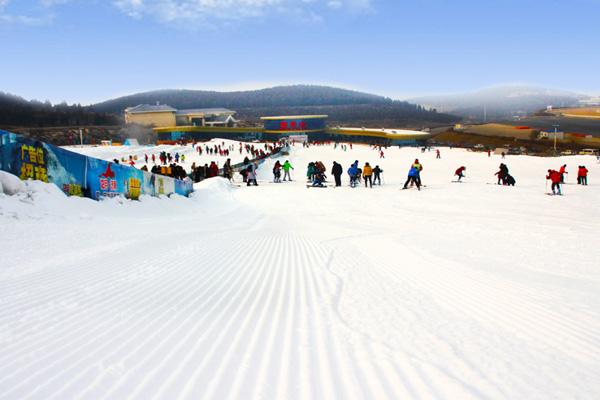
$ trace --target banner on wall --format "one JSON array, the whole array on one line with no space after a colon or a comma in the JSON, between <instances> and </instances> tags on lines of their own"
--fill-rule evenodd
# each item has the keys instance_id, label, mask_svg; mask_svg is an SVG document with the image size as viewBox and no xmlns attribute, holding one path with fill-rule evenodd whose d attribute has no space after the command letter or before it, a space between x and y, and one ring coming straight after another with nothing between
<instances>
[{"instance_id":1,"label":"banner on wall","mask_svg":"<svg viewBox=\"0 0 600 400\"><path fill-rule=\"evenodd\" d=\"M192 183L149 173L124 165L114 163L86 156L66 150L62 148L4 131L0 131L0 169L18 176L23 180L32 179L52 183L62 189L67 195L84 196L97 200L113 197L122 196L132 199L139 199L140 195L145 194L155 196L176 193L187 197L193 190Z\"/></svg>"}]
</instances>

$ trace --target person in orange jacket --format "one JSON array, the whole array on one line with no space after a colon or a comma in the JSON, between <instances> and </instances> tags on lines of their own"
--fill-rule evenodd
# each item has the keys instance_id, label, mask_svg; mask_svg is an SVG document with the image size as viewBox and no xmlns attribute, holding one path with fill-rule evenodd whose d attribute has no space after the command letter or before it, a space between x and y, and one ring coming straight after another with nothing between
<instances>
[{"instance_id":1,"label":"person in orange jacket","mask_svg":"<svg viewBox=\"0 0 600 400\"><path fill-rule=\"evenodd\" d=\"M372 187L372 178L373 170L369 163L368 162L364 164L363 171L362 171L365 184L365 187L367 187L367 182L369 182L371 189Z\"/></svg>"},{"instance_id":2,"label":"person in orange jacket","mask_svg":"<svg viewBox=\"0 0 600 400\"><path fill-rule=\"evenodd\" d=\"M561 195L560 182L561 184L561 173L558 171L549 169L548 171L548 175L546 177L547 180L551 180L552 184L551 188L554 195L559 194L557 195Z\"/></svg>"}]
</instances>

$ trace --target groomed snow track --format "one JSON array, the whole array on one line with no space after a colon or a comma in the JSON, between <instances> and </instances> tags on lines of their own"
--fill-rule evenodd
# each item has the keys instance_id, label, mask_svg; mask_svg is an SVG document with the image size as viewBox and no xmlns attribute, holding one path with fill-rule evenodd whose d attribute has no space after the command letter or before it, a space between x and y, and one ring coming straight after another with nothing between
<instances>
[{"instance_id":1,"label":"groomed snow track","mask_svg":"<svg viewBox=\"0 0 600 400\"><path fill-rule=\"evenodd\" d=\"M64 198L52 206L40 207L39 198L1 199L0 219L10 229L2 237L3 260L0 275L0 399L429 399L534 399L597 398L600 393L600 347L599 278L593 244L599 223L595 217L585 224L569 225L571 220L585 220L578 207L563 216L558 214L567 198L540 196L553 218L527 202L531 195L526 181L520 191L486 185L449 185L444 188L444 202L434 182L426 191L399 191L397 187L311 191L302 182L233 189L220 180L209 180L189 199L151 199L123 204ZM571 186L572 201L583 204L588 200ZM571 261L560 264L552 260L569 255ZM498 252L498 241L513 252ZM478 196L461 201L465 191ZM597 216L598 209L589 209L585 216ZM364 213L365 205L378 212Z\"/></svg>"}]
</instances>

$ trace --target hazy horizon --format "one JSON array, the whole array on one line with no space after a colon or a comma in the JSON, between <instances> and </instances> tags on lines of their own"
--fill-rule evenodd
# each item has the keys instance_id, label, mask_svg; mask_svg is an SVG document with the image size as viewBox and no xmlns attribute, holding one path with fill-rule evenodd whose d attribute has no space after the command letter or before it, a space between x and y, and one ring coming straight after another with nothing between
<instances>
[{"instance_id":1,"label":"hazy horizon","mask_svg":"<svg viewBox=\"0 0 600 400\"><path fill-rule=\"evenodd\" d=\"M387 95L382 93L376 93L361 89L351 87L341 84L313 83L280 83L260 85L255 85L244 83L238 84L226 85L221 88L161 88L135 91L130 93L121 93L104 99L100 99L90 102L59 100L53 100L47 97L42 98L38 97L32 98L28 98L17 93L6 92L0 88L0 92L25 98L25 100L49 101L53 104L58 104L64 102L71 104L79 104L86 106L100 103L122 97L143 93L166 90L189 90L212 91L226 93L226 92L249 91L273 88L280 86L311 85L335 87L335 88L351 90L386 97L396 100L405 101L421 97L450 96L474 93L487 89L511 87L526 87L568 92L581 95L587 95L593 97L598 96L593 93L586 93L574 91L566 89L546 87L534 84L516 83L510 83L493 85L462 92L432 93L425 93L400 96Z\"/></svg>"},{"instance_id":2,"label":"hazy horizon","mask_svg":"<svg viewBox=\"0 0 600 400\"><path fill-rule=\"evenodd\" d=\"M402 100L414 97L472 92L484 88L514 83L596 96L600 95L600 80L595 66L600 65L600 54L590 47L594 37L600 37L600 28L595 19L600 13L600 2L593 0L575 0L569 3L507 0L499 4L483 4L473 1L459 0L450 4L441 0L419 3L384 0L233 0L217 5L196 0L113 0L106 2L90 2L79 0L0 0L0 44L4 60L0 67L0 91L43 101L90 104L125 95L159 89L250 90L289 84L315 84L346 88Z\"/></svg>"}]
</instances>

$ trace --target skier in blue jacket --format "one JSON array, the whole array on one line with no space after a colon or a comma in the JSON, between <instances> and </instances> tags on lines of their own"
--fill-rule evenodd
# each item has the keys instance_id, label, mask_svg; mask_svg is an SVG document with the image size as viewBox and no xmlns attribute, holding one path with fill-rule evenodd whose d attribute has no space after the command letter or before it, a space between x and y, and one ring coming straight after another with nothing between
<instances>
[{"instance_id":1,"label":"skier in blue jacket","mask_svg":"<svg viewBox=\"0 0 600 400\"><path fill-rule=\"evenodd\" d=\"M420 190L420 182L419 175L420 171L418 167L413 165L409 171L408 176L408 178L404 185L403 189L407 189L409 184L409 183L413 182L417 187L418 190Z\"/></svg>"},{"instance_id":2,"label":"skier in blue jacket","mask_svg":"<svg viewBox=\"0 0 600 400\"><path fill-rule=\"evenodd\" d=\"M350 177L350 183L351 187L355 187L357 183L358 169L358 161L355 161L348 170L348 173Z\"/></svg>"}]
</instances>

